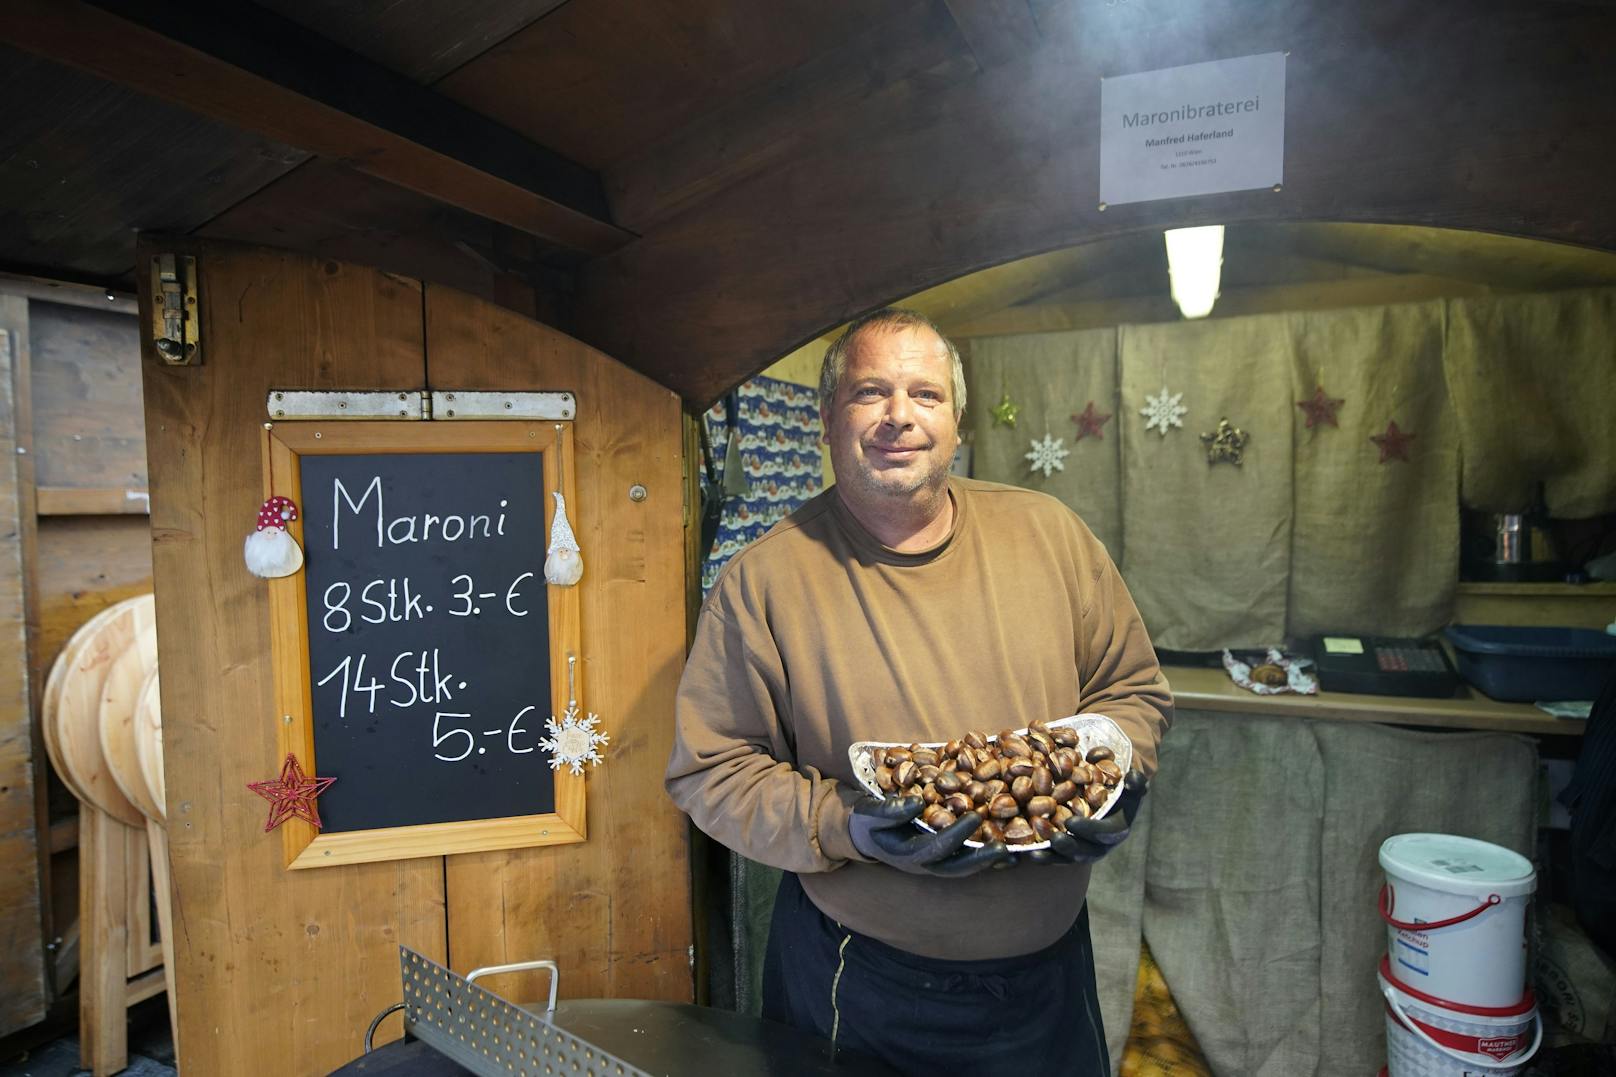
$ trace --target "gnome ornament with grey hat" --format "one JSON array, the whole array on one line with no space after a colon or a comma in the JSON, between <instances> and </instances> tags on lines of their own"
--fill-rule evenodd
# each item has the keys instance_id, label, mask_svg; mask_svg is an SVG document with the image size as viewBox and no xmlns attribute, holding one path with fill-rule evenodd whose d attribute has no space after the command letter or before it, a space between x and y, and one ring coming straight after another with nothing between
<instances>
[{"instance_id":1,"label":"gnome ornament with grey hat","mask_svg":"<svg viewBox=\"0 0 1616 1077\"><path fill-rule=\"evenodd\" d=\"M567 517L564 496L558 491L552 494L556 502L556 509L551 529L550 542L544 567L545 578L551 584L561 586L574 586L581 578L583 567L580 548L576 540Z\"/></svg>"},{"instance_id":2,"label":"gnome ornament with grey hat","mask_svg":"<svg viewBox=\"0 0 1616 1077\"><path fill-rule=\"evenodd\" d=\"M263 578L277 578L292 575L300 569L304 562L303 551L287 529L287 524L298 519L297 508L291 499L283 496L273 496L261 504L255 531L247 537L244 550L244 558L250 573Z\"/></svg>"}]
</instances>

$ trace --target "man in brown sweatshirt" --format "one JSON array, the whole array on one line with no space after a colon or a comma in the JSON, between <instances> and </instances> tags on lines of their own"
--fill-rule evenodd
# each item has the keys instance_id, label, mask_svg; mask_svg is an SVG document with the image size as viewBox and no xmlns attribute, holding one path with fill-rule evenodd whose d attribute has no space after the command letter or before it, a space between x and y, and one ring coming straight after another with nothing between
<instances>
[{"instance_id":1,"label":"man in brown sweatshirt","mask_svg":"<svg viewBox=\"0 0 1616 1077\"><path fill-rule=\"evenodd\" d=\"M703 608L677 701L675 746L665 781L672 799L710 836L751 859L785 869L765 963L764 1015L802 1027L912 1073L949 1071L966 1062L973 1077L1108 1073L1084 902L1090 863L1125 836L1173 706L1139 615L1106 551L1070 509L1039 492L949 476L965 394L958 353L922 315L886 309L855 323L827 353L819 394L836 482L728 563ZM1078 713L1104 713L1130 735L1137 769L1118 808L1103 820L1075 820L1038 864L1007 852L1003 846L964 847L977 822L970 816L936 836L913 827L918 801L870 799L854 780L847 750L854 741L946 741L970 729L999 730Z\"/></svg>"}]
</instances>

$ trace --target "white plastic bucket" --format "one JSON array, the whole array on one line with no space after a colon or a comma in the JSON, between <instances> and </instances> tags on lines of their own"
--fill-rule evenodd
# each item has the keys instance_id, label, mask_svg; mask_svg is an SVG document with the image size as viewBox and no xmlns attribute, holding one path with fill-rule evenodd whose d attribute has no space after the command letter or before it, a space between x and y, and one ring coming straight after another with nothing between
<instances>
[{"instance_id":1,"label":"white plastic bucket","mask_svg":"<svg viewBox=\"0 0 1616 1077\"><path fill-rule=\"evenodd\" d=\"M1532 864L1520 855L1487 842L1451 835L1414 833L1394 836L1381 845L1378 859L1387 876L1380 895L1380 913L1387 926L1387 946L1392 968L1399 978L1431 996L1455 1004L1480 1007L1508 1007L1517 1004L1525 991L1526 952L1525 911L1537 882Z\"/></svg>"},{"instance_id":2,"label":"white plastic bucket","mask_svg":"<svg viewBox=\"0 0 1616 1077\"><path fill-rule=\"evenodd\" d=\"M1543 1029L1536 1002L1529 990L1511 1007L1459 1007L1429 996L1395 978L1384 956L1377 976L1386 1007L1388 1077L1510 1077L1521 1072L1540 1047Z\"/></svg>"}]
</instances>

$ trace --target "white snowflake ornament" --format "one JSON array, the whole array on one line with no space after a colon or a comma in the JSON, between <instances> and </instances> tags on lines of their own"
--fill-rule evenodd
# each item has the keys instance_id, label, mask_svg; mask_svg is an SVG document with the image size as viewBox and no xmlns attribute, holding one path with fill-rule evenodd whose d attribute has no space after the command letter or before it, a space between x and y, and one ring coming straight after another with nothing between
<instances>
[{"instance_id":1,"label":"white snowflake ornament","mask_svg":"<svg viewBox=\"0 0 1616 1077\"><path fill-rule=\"evenodd\" d=\"M1164 439L1167 434L1169 426L1182 427L1182 418L1188 411L1181 403L1183 393L1171 394L1164 384L1159 396L1147 396L1146 405L1139 413L1147 418L1146 431L1157 428Z\"/></svg>"},{"instance_id":2,"label":"white snowflake ornament","mask_svg":"<svg viewBox=\"0 0 1616 1077\"><path fill-rule=\"evenodd\" d=\"M580 719L578 703L574 700L570 702L559 723L553 715L544 723L551 736L539 739L539 747L550 754L551 770L559 770L563 765L568 766L572 775L582 775L585 762L597 767L604 761L599 749L609 743L609 735L597 728L599 717L592 712Z\"/></svg>"},{"instance_id":3,"label":"white snowflake ornament","mask_svg":"<svg viewBox=\"0 0 1616 1077\"><path fill-rule=\"evenodd\" d=\"M1031 471L1042 471L1046 479L1056 470L1064 471L1064 458L1070 454L1070 450L1064 447L1064 439L1055 438L1048 433L1041 439L1034 439L1031 443L1031 450L1024 455L1030 464Z\"/></svg>"},{"instance_id":4,"label":"white snowflake ornament","mask_svg":"<svg viewBox=\"0 0 1616 1077\"><path fill-rule=\"evenodd\" d=\"M568 654L568 704L559 722L553 714L544 724L551 736L539 739L538 747L549 754L551 770L559 770L563 765L568 766L572 775L582 775L584 762L597 767L604 761L599 749L609 743L609 736L598 728L599 716L591 712L581 719L575 690L576 655Z\"/></svg>"}]
</instances>

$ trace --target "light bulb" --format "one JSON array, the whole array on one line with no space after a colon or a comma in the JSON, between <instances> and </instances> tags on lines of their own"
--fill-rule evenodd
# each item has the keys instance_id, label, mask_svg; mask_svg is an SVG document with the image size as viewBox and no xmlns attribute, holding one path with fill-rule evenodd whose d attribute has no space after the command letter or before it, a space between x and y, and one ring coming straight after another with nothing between
<instances>
[{"instance_id":1,"label":"light bulb","mask_svg":"<svg viewBox=\"0 0 1616 1077\"><path fill-rule=\"evenodd\" d=\"M1204 317L1210 313L1219 294L1224 234L1224 226L1217 225L1169 230L1164 233L1168 262L1172 297L1186 320Z\"/></svg>"}]
</instances>

